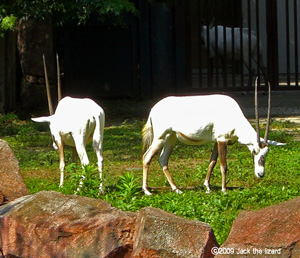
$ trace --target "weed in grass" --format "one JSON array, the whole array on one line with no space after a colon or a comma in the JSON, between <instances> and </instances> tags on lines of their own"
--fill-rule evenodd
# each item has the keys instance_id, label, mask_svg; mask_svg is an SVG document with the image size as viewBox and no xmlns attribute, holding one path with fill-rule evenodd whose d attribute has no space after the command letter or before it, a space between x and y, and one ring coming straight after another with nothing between
<instances>
[{"instance_id":1,"label":"weed in grass","mask_svg":"<svg viewBox=\"0 0 300 258\"><path fill-rule=\"evenodd\" d=\"M64 181L64 184L60 191L66 194L72 194L76 193L78 195L82 196L86 196L94 198L98 198L100 181L98 168L93 165L86 165L82 167L74 163L69 164L71 165L66 166L66 172L68 175ZM82 180L82 186L79 188L80 183Z\"/></svg>"},{"instance_id":2,"label":"weed in grass","mask_svg":"<svg viewBox=\"0 0 300 258\"><path fill-rule=\"evenodd\" d=\"M129 202L137 196L140 192L139 185L135 176L133 173L126 173L120 176L119 175L119 180L117 185L117 189L121 192L120 193L119 195L123 197L125 202Z\"/></svg>"}]
</instances>

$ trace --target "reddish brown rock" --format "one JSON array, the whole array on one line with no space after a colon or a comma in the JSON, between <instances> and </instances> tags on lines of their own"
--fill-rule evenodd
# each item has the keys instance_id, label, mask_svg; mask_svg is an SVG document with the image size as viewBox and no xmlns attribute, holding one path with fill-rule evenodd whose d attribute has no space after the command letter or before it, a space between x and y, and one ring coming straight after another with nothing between
<instances>
[{"instance_id":1,"label":"reddish brown rock","mask_svg":"<svg viewBox=\"0 0 300 258\"><path fill-rule=\"evenodd\" d=\"M0 207L3 203L4 205L5 199L4 194L0 191Z\"/></svg>"},{"instance_id":2,"label":"reddish brown rock","mask_svg":"<svg viewBox=\"0 0 300 258\"><path fill-rule=\"evenodd\" d=\"M5 257L13 256L20 257L37 257L41 258L45 257L68 257L72 258L89 257L129 257L132 250L135 218L135 213L124 212L110 206L110 204L102 200L76 196L67 196L57 192L41 192L34 195L22 197L1 207L0 208L0 247Z\"/></svg>"},{"instance_id":3,"label":"reddish brown rock","mask_svg":"<svg viewBox=\"0 0 300 258\"><path fill-rule=\"evenodd\" d=\"M77 196L67 196L57 192L42 192L32 195L27 195L0 207L0 248L3 252L4 257L48 258L52 257L63 258L99 257L112 258L147 257L151 258L172 257L197 258L201 257L206 258L212 257L210 251L213 246L217 246L212 230L208 225L197 221L187 220L160 210L152 208L144 208L139 213L125 212L112 207L109 203L102 200Z\"/></svg>"},{"instance_id":4,"label":"reddish brown rock","mask_svg":"<svg viewBox=\"0 0 300 258\"><path fill-rule=\"evenodd\" d=\"M212 247L218 246L211 227L204 223L198 221L185 219L158 209L148 207L141 209L137 216L136 233L134 238L133 257L153 258L170 257L174 258L179 257L184 258L188 257L191 258L195 257L200 258L200 257L207 258L213 257L211 250Z\"/></svg>"},{"instance_id":5,"label":"reddish brown rock","mask_svg":"<svg viewBox=\"0 0 300 258\"><path fill-rule=\"evenodd\" d=\"M11 201L22 196L30 194L23 180L20 172L19 163L14 154L8 143L4 140L0 140L0 190L2 193L3 201Z\"/></svg>"},{"instance_id":6,"label":"reddish brown rock","mask_svg":"<svg viewBox=\"0 0 300 258\"><path fill-rule=\"evenodd\" d=\"M270 257L275 258L300 257L300 198L295 198L295 199L255 211L242 211L234 222L229 236L226 242L220 248L221 251L234 251L234 255L230 254L226 255L217 255L216 258L232 257L258 257L256 258ZM245 252L245 256L241 256L240 252Z\"/></svg>"}]
</instances>

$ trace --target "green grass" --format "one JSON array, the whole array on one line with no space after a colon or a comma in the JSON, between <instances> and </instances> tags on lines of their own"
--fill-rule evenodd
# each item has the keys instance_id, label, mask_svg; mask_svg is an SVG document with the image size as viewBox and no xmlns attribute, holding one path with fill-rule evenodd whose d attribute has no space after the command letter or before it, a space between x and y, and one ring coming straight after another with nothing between
<instances>
[{"instance_id":1,"label":"green grass","mask_svg":"<svg viewBox=\"0 0 300 258\"><path fill-rule=\"evenodd\" d=\"M141 192L142 174L142 164L141 157L142 147L141 130L145 121L137 120L133 122L125 122L119 126L112 126L105 128L104 145L104 180L105 194L98 196L98 190L100 182L96 166L96 157L90 144L87 149L91 164L83 169L78 165L72 163L72 149L66 149L66 160L65 183L63 188L59 188L59 178L58 165L59 161L58 152L53 149L48 126L36 124L28 120L21 120L14 114L0 116L0 136L11 145L19 161L22 174L25 182L31 193L47 190L59 191L66 194L73 194L77 188L82 173L86 177L83 187L78 194L95 198L101 198L109 202L114 206L124 210L137 211L143 207L150 206L162 209L186 218L200 220L211 225L220 244L226 240L234 220L241 210L254 210L284 201L299 196L300 182L300 143L292 137L298 134L297 125L289 121L281 122L273 119L271 128L275 129L270 132L270 139L285 142L287 146L271 147L266 162L266 176L262 179L256 179L252 159L247 147L237 144L228 147L228 165L227 182L228 190L226 195L221 193L221 175L218 163L211 178L212 190L211 194L206 194L203 185L213 144L199 147L177 144L170 158L170 170L177 185L184 191L180 196L170 191L169 185L155 157L151 164L149 178L149 186L152 187L153 196L146 196Z\"/></svg>"}]
</instances>

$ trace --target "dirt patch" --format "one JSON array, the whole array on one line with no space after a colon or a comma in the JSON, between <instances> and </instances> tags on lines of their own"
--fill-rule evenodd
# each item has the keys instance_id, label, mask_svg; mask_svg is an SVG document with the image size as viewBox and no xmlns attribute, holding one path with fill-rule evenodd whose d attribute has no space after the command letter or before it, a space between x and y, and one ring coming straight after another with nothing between
<instances>
[{"instance_id":1,"label":"dirt patch","mask_svg":"<svg viewBox=\"0 0 300 258\"><path fill-rule=\"evenodd\" d=\"M295 138L295 140L300 141L300 116L288 116L284 117L280 117L272 118L273 122L282 122L280 123L286 122L291 124L289 126L287 123L286 128L283 127L279 129L275 127L272 128L272 124L270 130L277 131L283 131L287 132ZM264 119L260 119L260 124L264 126L265 126L267 121L264 117ZM249 119L250 123L254 126L255 126L255 119Z\"/></svg>"}]
</instances>

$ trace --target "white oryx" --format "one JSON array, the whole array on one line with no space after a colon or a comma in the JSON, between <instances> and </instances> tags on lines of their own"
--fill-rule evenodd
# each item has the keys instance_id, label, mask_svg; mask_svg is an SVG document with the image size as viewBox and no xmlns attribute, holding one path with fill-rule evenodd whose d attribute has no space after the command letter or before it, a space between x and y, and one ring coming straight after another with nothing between
<instances>
[{"instance_id":1,"label":"white oryx","mask_svg":"<svg viewBox=\"0 0 300 258\"><path fill-rule=\"evenodd\" d=\"M254 72L254 68L250 69L249 65L252 59L256 65L259 61L260 68L262 72L265 82L267 82L267 75L266 66L264 65L261 53L262 51L262 46L260 42L258 42L256 34L254 31L251 31L247 28L242 28L242 30L237 27L225 27L221 25L215 26L211 24L207 30L207 26L202 25L201 32L201 42L207 50L209 45L209 54L210 58L214 58L218 56L223 60L232 60L237 61L242 60L245 65L249 71L249 83L251 83ZM251 44L251 48L249 52L249 39ZM226 37L226 42L223 41ZM208 43L208 36L209 38L209 44ZM250 52L250 58L248 57ZM241 40L241 35L242 37L242 43Z\"/></svg>"},{"instance_id":2,"label":"white oryx","mask_svg":"<svg viewBox=\"0 0 300 258\"><path fill-rule=\"evenodd\" d=\"M65 97L61 100L60 77L58 57L57 55L58 97L58 104L55 113L53 111L53 107L51 99L46 65L44 55L43 57L48 101L50 116L39 117L37 118L32 118L33 121L38 122L48 122L53 140L53 145L55 149L58 149L60 161L60 187L63 186L65 161L64 154L64 145L72 146L73 150L74 158L76 158L76 152L77 152L82 165L88 165L89 161L85 147L89 142L93 141L93 147L97 157L100 180L99 192L103 192L102 173L103 162L102 147L105 119L105 115L103 109L91 99L85 98L79 98ZM83 185L81 181L79 185Z\"/></svg>"},{"instance_id":3,"label":"white oryx","mask_svg":"<svg viewBox=\"0 0 300 258\"><path fill-rule=\"evenodd\" d=\"M220 156L220 161L222 177L222 191L226 193L226 178L227 164L226 159L227 145L237 142L247 145L254 159L255 169L255 173L258 178L264 177L265 171L264 165L266 156L268 152L268 145L282 145L284 144L268 140L268 135L270 119L270 84L269 87L269 107L266 132L264 139L259 137L259 123L258 112L256 110L257 128L256 132L245 117L241 109L235 100L228 96L222 95L214 95L175 97L167 97L158 102L151 110L146 124L143 129L143 141L144 145L143 166L143 184L142 188L146 195L151 195L148 188L148 174L151 161L154 155L161 149L162 149L159 159L159 162L174 192L181 193L171 177L168 167L168 161L173 148L177 140L189 145L203 145L208 143L215 142L211 157L208 172L204 184L210 193L210 186L209 184L212 171L216 163L218 156ZM255 93L256 105L257 110L257 80Z\"/></svg>"}]
</instances>

